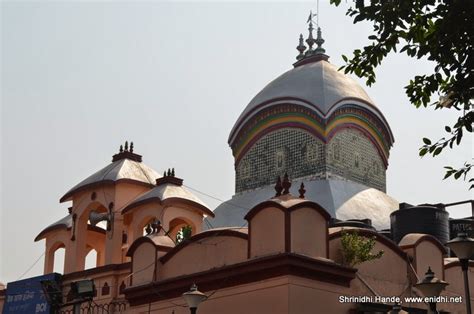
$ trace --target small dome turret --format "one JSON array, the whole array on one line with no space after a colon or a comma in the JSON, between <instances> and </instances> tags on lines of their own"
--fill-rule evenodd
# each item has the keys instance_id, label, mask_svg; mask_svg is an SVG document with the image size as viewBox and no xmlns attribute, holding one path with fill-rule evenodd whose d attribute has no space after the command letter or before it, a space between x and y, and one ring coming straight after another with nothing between
<instances>
[{"instance_id":1,"label":"small dome turret","mask_svg":"<svg viewBox=\"0 0 474 314\"><path fill-rule=\"evenodd\" d=\"M112 163L83 180L68 191L65 195L61 197L60 202L64 202L70 200L73 194L103 184L114 184L119 181L127 181L149 186L149 187L153 187L156 179L161 177L157 172L143 163L142 162L142 156L134 152L134 145L132 141L130 144L126 141L124 146L121 145L117 154L113 155L112 159Z\"/></svg>"}]
</instances>

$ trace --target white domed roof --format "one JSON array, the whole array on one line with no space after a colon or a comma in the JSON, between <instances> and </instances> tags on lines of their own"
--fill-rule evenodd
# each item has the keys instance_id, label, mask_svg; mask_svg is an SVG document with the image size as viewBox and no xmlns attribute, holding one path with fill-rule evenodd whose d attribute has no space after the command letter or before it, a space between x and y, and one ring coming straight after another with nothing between
<instances>
[{"instance_id":1,"label":"white domed roof","mask_svg":"<svg viewBox=\"0 0 474 314\"><path fill-rule=\"evenodd\" d=\"M398 201L383 192L363 185L358 183L346 180L330 179L321 180L317 179L297 179L292 182L290 192L294 195L299 195L298 188L303 181L306 191L305 200L314 202L320 205L333 217L341 220L356 219L371 219L373 225L377 230L385 229L390 227L390 213L398 209ZM273 185L269 185L259 189L234 195L230 200L221 204L214 210L215 218L206 218L213 228L220 227L241 226L246 226L247 222L244 218L248 211L256 205L269 199L275 195L275 191Z\"/></svg>"},{"instance_id":2,"label":"white domed roof","mask_svg":"<svg viewBox=\"0 0 474 314\"><path fill-rule=\"evenodd\" d=\"M65 195L61 197L60 202L63 202L71 200L73 194L80 191L102 184L115 184L116 182L123 181L134 182L152 187L155 185L156 179L161 177L155 170L142 163L142 156L133 152L133 142L131 143L130 150L128 148L128 141L125 144L125 150L121 145L119 153L113 155L112 163L86 178L68 191Z\"/></svg>"},{"instance_id":3,"label":"white domed roof","mask_svg":"<svg viewBox=\"0 0 474 314\"><path fill-rule=\"evenodd\" d=\"M122 210L122 215L137 207L149 203L156 202L160 203L164 203L175 200L183 200L187 202L195 205L202 209L206 215L213 216L213 213L209 207L195 195L187 189L180 184L166 183L166 182L156 186L150 190L146 192L134 200L129 204Z\"/></svg>"},{"instance_id":4,"label":"white domed roof","mask_svg":"<svg viewBox=\"0 0 474 314\"><path fill-rule=\"evenodd\" d=\"M69 190L59 201L64 202L70 200L71 196L78 191L101 183L113 183L122 180L129 180L139 182L153 186L155 183L156 179L161 177L157 172L143 163L127 159L122 159L112 163L88 177Z\"/></svg>"},{"instance_id":5,"label":"white domed roof","mask_svg":"<svg viewBox=\"0 0 474 314\"><path fill-rule=\"evenodd\" d=\"M356 99L373 107L375 107L372 101L362 87L354 80L350 77L346 75L334 65L325 60L303 64L286 72L271 82L252 99L238 119L231 133L231 137L238 127L246 120L257 112L277 101L287 100L297 101L316 110L320 115L325 116L329 113L334 106L343 100L350 99Z\"/></svg>"}]
</instances>

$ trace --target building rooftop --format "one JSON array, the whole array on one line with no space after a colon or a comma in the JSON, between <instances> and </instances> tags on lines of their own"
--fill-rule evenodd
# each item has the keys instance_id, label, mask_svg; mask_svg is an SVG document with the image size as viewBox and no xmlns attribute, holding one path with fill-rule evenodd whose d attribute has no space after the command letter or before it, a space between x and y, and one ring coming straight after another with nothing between
<instances>
[{"instance_id":1,"label":"building rooftop","mask_svg":"<svg viewBox=\"0 0 474 314\"><path fill-rule=\"evenodd\" d=\"M182 180L173 176L164 176L157 180L156 181L157 186L137 198L125 207L122 211L123 214L139 206L153 202L163 203L168 201L177 200L181 200L186 202L190 202L203 210L204 213L209 216L213 216L213 213L205 203L182 185Z\"/></svg>"},{"instance_id":2,"label":"building rooftop","mask_svg":"<svg viewBox=\"0 0 474 314\"><path fill-rule=\"evenodd\" d=\"M126 148L124 151L121 145L121 151L113 156L112 163L93 174L82 181L69 190L66 194L61 197L60 202L69 201L74 193L90 188L99 184L113 184L119 181L130 181L152 186L155 184L156 179L161 177L157 172L148 166L141 162L141 156L133 152L133 142L129 150L127 142L126 144Z\"/></svg>"},{"instance_id":3,"label":"building rooftop","mask_svg":"<svg viewBox=\"0 0 474 314\"><path fill-rule=\"evenodd\" d=\"M384 193L376 189L367 187L361 184L346 180L330 179L321 180L317 179L298 179L293 181L290 191L293 195L297 195L301 182L304 182L306 190L305 199L317 203L327 210L330 215L341 220L356 219L371 219L373 226L377 229L386 229L390 227L389 217L391 212L398 209L398 201ZM230 200L221 204L214 210L215 219L207 219L213 227L226 227L245 226L246 224L244 217L250 209L259 203L271 199L275 194L274 188L271 184L267 186L256 190L235 194Z\"/></svg>"}]
</instances>

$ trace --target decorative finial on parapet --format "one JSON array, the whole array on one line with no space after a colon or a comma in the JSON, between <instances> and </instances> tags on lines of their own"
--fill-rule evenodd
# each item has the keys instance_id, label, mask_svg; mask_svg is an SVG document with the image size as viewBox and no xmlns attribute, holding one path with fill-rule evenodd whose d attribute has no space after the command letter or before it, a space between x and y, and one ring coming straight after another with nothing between
<instances>
[{"instance_id":1,"label":"decorative finial on parapet","mask_svg":"<svg viewBox=\"0 0 474 314\"><path fill-rule=\"evenodd\" d=\"M303 181L300 186L300 189L298 190L299 194L299 198L305 198L305 194L306 190L305 189Z\"/></svg>"},{"instance_id":2,"label":"decorative finial on parapet","mask_svg":"<svg viewBox=\"0 0 474 314\"><path fill-rule=\"evenodd\" d=\"M289 188L290 190L291 184L287 173L285 173L284 178L282 184L283 190L282 194L285 195L290 193Z\"/></svg>"},{"instance_id":3,"label":"decorative finial on parapet","mask_svg":"<svg viewBox=\"0 0 474 314\"><path fill-rule=\"evenodd\" d=\"M282 185L280 176L278 176L277 179L277 181L275 185L275 190L276 192L275 197L281 196L283 188Z\"/></svg>"},{"instance_id":4,"label":"decorative finial on parapet","mask_svg":"<svg viewBox=\"0 0 474 314\"><path fill-rule=\"evenodd\" d=\"M142 156L138 154L134 153L134 146L133 142L130 142L130 148L128 141L125 141L124 145L120 145L119 149L119 153L116 154L112 156L112 162L113 162L125 159L129 159L137 162L141 162L142 160Z\"/></svg>"},{"instance_id":5,"label":"decorative finial on parapet","mask_svg":"<svg viewBox=\"0 0 474 314\"><path fill-rule=\"evenodd\" d=\"M299 55L295 58L298 60L304 58L304 51L306 50L306 46L304 44L304 39L302 34L300 34L299 41L299 45L295 48L299 51Z\"/></svg>"},{"instance_id":6,"label":"decorative finial on parapet","mask_svg":"<svg viewBox=\"0 0 474 314\"><path fill-rule=\"evenodd\" d=\"M315 41L317 45L317 47L314 52L320 54L324 54L326 49L322 48L322 44L326 41L322 38L321 28L319 26L317 29L317 37Z\"/></svg>"},{"instance_id":7,"label":"decorative finial on parapet","mask_svg":"<svg viewBox=\"0 0 474 314\"><path fill-rule=\"evenodd\" d=\"M175 169L173 168L168 168L168 170L166 171L164 171L163 176L160 178L156 179L156 185L159 186L165 184L171 184L179 186L182 186L184 180L175 176Z\"/></svg>"},{"instance_id":8,"label":"decorative finial on parapet","mask_svg":"<svg viewBox=\"0 0 474 314\"><path fill-rule=\"evenodd\" d=\"M432 271L430 265L429 267L426 273L425 272L425 277L429 279L435 278L434 277L434 272Z\"/></svg>"}]
</instances>

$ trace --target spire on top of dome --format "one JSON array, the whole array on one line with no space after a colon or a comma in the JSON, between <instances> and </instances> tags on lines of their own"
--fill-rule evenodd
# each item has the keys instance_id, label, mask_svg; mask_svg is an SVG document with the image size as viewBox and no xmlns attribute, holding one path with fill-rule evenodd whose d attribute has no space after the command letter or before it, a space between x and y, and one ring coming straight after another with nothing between
<instances>
[{"instance_id":1,"label":"spire on top of dome","mask_svg":"<svg viewBox=\"0 0 474 314\"><path fill-rule=\"evenodd\" d=\"M296 58L297 62L293 64L296 67L305 64L315 62L322 60L328 61L329 56L325 55L325 50L322 46L325 41L322 37L321 29L319 26L319 7L318 12L314 15L311 10L307 21L308 25L308 37L305 41L300 33L299 44L296 48L299 52ZM315 23L317 31L316 40L313 36L314 24ZM316 23L312 20L317 16ZM314 50L313 48L314 44L318 46ZM307 48L304 43L306 41Z\"/></svg>"},{"instance_id":2,"label":"spire on top of dome","mask_svg":"<svg viewBox=\"0 0 474 314\"><path fill-rule=\"evenodd\" d=\"M137 162L141 162L142 160L142 156L135 153L134 152L134 146L133 142L130 142L130 148L129 146L129 142L127 141L126 140L124 145L120 145L119 151L120 152L112 156L112 162L113 162L124 159L129 159Z\"/></svg>"},{"instance_id":3,"label":"spire on top of dome","mask_svg":"<svg viewBox=\"0 0 474 314\"><path fill-rule=\"evenodd\" d=\"M308 51L306 52L306 56L309 56L313 54L313 50L312 47L316 42L313 36L313 17L316 15L311 12L310 10L310 14L308 18L307 23L309 23L308 32L309 30L308 39L307 37L306 42L308 45Z\"/></svg>"},{"instance_id":4,"label":"spire on top of dome","mask_svg":"<svg viewBox=\"0 0 474 314\"><path fill-rule=\"evenodd\" d=\"M302 34L300 34L299 41L299 45L295 48L299 51L299 55L295 58L298 60L304 58L304 51L306 50L306 46L304 44L304 39Z\"/></svg>"},{"instance_id":5,"label":"spire on top of dome","mask_svg":"<svg viewBox=\"0 0 474 314\"><path fill-rule=\"evenodd\" d=\"M317 45L317 48L315 49L315 53L320 53L324 54L326 49L322 48L322 44L326 41L322 38L321 29L318 25L317 32L317 37L315 41Z\"/></svg>"}]
</instances>

